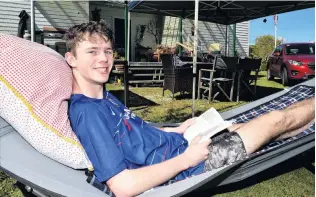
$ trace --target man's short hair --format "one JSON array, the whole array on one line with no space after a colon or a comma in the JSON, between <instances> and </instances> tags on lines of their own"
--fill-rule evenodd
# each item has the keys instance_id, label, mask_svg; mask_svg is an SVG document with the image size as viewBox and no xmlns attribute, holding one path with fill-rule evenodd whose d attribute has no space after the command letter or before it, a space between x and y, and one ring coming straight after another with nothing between
<instances>
[{"instance_id":1,"label":"man's short hair","mask_svg":"<svg viewBox=\"0 0 316 197\"><path fill-rule=\"evenodd\" d=\"M66 44L67 50L71 52L75 55L76 55L76 50L75 50L78 43L83 41L90 37L91 35L96 34L103 38L107 39L105 40L111 42L113 47L113 44L112 31L106 24L106 23L101 20L100 22L93 21L87 22L89 23L84 23L70 27L66 32L64 36L64 40L66 40Z\"/></svg>"}]
</instances>

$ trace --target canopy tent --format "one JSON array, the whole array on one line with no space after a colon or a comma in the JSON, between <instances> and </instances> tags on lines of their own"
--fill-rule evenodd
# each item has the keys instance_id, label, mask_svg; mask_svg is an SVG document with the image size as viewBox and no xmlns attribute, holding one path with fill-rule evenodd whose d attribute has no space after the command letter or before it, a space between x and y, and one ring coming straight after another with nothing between
<instances>
[{"instance_id":1,"label":"canopy tent","mask_svg":"<svg viewBox=\"0 0 316 197\"><path fill-rule=\"evenodd\" d=\"M194 33L193 72L194 76L193 85L193 96L192 114L194 117L195 84L197 52L198 30L198 20L227 25L234 24L234 37L233 42L235 43L236 22L237 23L276 14L309 8L315 7L315 1L237 1L201 1L197 0L193 1L130 1L125 1L125 21L130 21L130 12L146 13L159 15L179 17L183 18L194 19ZM34 0L30 0L31 12L31 40L35 42L35 17ZM129 23L125 22L125 54L128 54L130 34L130 27ZM125 105L128 106L128 83L125 83ZM128 55L126 57L128 66L129 59ZM119 3L123 1L115 1ZM127 79L127 75L123 78ZM234 55L235 50L233 50Z\"/></svg>"},{"instance_id":2,"label":"canopy tent","mask_svg":"<svg viewBox=\"0 0 316 197\"><path fill-rule=\"evenodd\" d=\"M315 1L199 1L198 20L210 22L227 25L238 23L263 17L271 15L283 13L308 8L315 7ZM129 7L129 11L134 12L151 14L186 18L194 20L194 1L130 1L128 5Z\"/></svg>"},{"instance_id":3,"label":"canopy tent","mask_svg":"<svg viewBox=\"0 0 316 197\"><path fill-rule=\"evenodd\" d=\"M125 1L126 5L126 10L128 6L129 12L134 12L151 14L194 19L194 39L193 62L193 83L192 106L192 115L194 118L195 106L196 73L197 55L198 31L198 20L222 24L227 25L234 24L234 42L235 44L236 30L236 23L238 23L255 19L271 15L298 10L315 7L315 1L236 1L202 1L196 0L194 1L131 1L129 2ZM128 43L127 42L125 48L129 48ZM128 16L125 20L129 21Z\"/></svg>"}]
</instances>

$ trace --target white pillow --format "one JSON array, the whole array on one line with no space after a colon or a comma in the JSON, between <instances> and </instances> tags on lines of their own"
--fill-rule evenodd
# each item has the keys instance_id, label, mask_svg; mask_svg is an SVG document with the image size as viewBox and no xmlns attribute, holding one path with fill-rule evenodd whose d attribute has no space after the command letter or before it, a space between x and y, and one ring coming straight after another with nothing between
<instances>
[{"instance_id":1,"label":"white pillow","mask_svg":"<svg viewBox=\"0 0 316 197\"><path fill-rule=\"evenodd\" d=\"M33 146L37 150L43 154L63 164L76 169L88 168L92 169L92 165L79 141L71 128L67 114L68 108L68 104L67 100L70 98L72 89L72 75L71 70L62 56L53 50L43 45L25 40L11 35L0 34L0 115L19 132L21 136Z\"/></svg>"}]
</instances>

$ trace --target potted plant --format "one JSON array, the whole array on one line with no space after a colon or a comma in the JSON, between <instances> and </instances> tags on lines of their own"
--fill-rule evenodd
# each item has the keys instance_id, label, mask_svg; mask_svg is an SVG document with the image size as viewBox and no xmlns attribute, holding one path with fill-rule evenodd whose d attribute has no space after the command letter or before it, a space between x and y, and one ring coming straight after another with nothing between
<instances>
[{"instance_id":1,"label":"potted plant","mask_svg":"<svg viewBox=\"0 0 316 197\"><path fill-rule=\"evenodd\" d=\"M124 64L115 64L115 70L119 71L124 72ZM125 57L117 57L116 60L120 60L125 61L126 60Z\"/></svg>"}]
</instances>

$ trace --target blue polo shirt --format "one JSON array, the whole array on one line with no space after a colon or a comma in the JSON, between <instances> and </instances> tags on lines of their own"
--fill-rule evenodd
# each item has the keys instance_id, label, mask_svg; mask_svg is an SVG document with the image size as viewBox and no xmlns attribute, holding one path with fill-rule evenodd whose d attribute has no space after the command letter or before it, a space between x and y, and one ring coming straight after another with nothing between
<instances>
[{"instance_id":1,"label":"blue polo shirt","mask_svg":"<svg viewBox=\"0 0 316 197\"><path fill-rule=\"evenodd\" d=\"M164 132L148 124L128 109L110 93L105 90L103 99L90 98L80 94L76 94L71 96L69 108L69 116L72 128L83 146L94 167L96 178L101 182L106 181L117 174L126 169L134 169L155 164L160 163L169 159L175 157L184 152L188 145L188 143L185 139L182 134L171 132ZM204 161L202 163L178 174L173 180L181 180L193 175L199 174L204 171Z\"/></svg>"}]
</instances>

